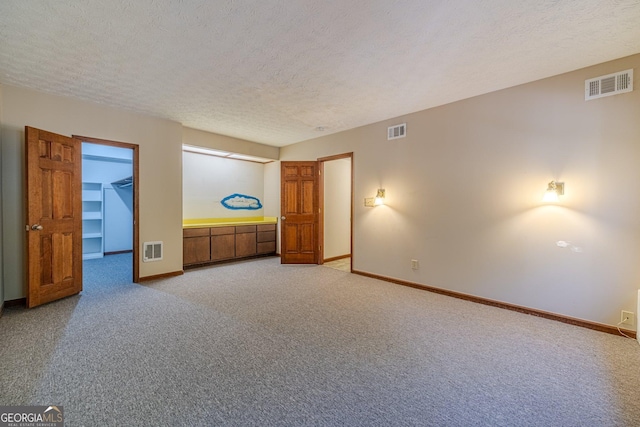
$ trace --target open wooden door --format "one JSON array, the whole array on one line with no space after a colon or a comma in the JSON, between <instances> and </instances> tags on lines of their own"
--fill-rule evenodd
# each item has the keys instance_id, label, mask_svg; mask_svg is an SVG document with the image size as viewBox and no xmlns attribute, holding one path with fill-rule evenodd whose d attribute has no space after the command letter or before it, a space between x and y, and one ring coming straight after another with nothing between
<instances>
[{"instance_id":1,"label":"open wooden door","mask_svg":"<svg viewBox=\"0 0 640 427\"><path fill-rule=\"evenodd\" d=\"M318 260L319 247L318 242L318 163L314 161L304 161L296 162L282 161L281 167L281 264L316 264Z\"/></svg>"},{"instance_id":2,"label":"open wooden door","mask_svg":"<svg viewBox=\"0 0 640 427\"><path fill-rule=\"evenodd\" d=\"M33 307L81 292L82 288L82 216L81 181L81 144L79 140L26 126L25 131L26 146L27 216L27 278L28 282L27 307Z\"/></svg>"}]
</instances>

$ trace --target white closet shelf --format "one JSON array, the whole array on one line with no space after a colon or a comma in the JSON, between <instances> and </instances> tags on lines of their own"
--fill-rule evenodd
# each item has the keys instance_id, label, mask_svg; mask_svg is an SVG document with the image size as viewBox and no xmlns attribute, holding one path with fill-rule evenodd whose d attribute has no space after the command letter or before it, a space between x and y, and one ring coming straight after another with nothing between
<instances>
[{"instance_id":1,"label":"white closet shelf","mask_svg":"<svg viewBox=\"0 0 640 427\"><path fill-rule=\"evenodd\" d=\"M83 233L83 239L98 238L102 238L102 233Z\"/></svg>"},{"instance_id":2,"label":"white closet shelf","mask_svg":"<svg viewBox=\"0 0 640 427\"><path fill-rule=\"evenodd\" d=\"M84 211L83 214L82 219L85 220L101 220L102 218L102 212L90 212Z\"/></svg>"},{"instance_id":3,"label":"white closet shelf","mask_svg":"<svg viewBox=\"0 0 640 427\"><path fill-rule=\"evenodd\" d=\"M100 202L102 201L100 192L92 190L92 191L83 190L82 195L82 200L86 202L89 201L93 201Z\"/></svg>"},{"instance_id":4,"label":"white closet shelf","mask_svg":"<svg viewBox=\"0 0 640 427\"><path fill-rule=\"evenodd\" d=\"M104 208L103 201L103 187L102 183L95 183L83 182L82 186L83 190L82 194L83 196L82 202L83 208L82 216L83 222L83 259L102 258L104 253L103 230L103 212Z\"/></svg>"}]
</instances>

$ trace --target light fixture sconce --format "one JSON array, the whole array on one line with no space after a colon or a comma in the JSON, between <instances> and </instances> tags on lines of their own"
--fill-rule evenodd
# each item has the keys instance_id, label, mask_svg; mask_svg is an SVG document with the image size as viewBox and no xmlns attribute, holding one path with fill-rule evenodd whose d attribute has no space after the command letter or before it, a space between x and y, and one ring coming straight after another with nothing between
<instances>
[{"instance_id":1,"label":"light fixture sconce","mask_svg":"<svg viewBox=\"0 0 640 427\"><path fill-rule=\"evenodd\" d=\"M543 197L543 202L554 203L559 201L558 196L564 195L564 183L562 182L551 181L548 185L548 187Z\"/></svg>"},{"instance_id":2,"label":"light fixture sconce","mask_svg":"<svg viewBox=\"0 0 640 427\"><path fill-rule=\"evenodd\" d=\"M365 207L373 207L383 205L385 204L385 189L378 189L375 198L373 197L369 198L365 198L364 203Z\"/></svg>"}]
</instances>

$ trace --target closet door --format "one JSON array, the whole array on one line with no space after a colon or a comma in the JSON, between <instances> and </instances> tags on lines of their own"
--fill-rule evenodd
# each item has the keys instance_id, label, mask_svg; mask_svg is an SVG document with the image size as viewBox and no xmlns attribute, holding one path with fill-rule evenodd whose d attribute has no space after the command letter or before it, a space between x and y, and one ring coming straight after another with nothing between
<instances>
[{"instance_id":1,"label":"closet door","mask_svg":"<svg viewBox=\"0 0 640 427\"><path fill-rule=\"evenodd\" d=\"M121 198L113 188L104 188L104 253L127 251L133 250L133 226L132 213Z\"/></svg>"}]
</instances>

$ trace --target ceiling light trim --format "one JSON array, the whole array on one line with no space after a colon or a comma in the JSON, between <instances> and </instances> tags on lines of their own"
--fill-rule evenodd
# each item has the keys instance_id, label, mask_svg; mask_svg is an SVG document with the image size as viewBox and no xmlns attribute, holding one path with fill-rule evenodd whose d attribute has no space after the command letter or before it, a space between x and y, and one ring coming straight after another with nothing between
<instances>
[{"instance_id":1,"label":"ceiling light trim","mask_svg":"<svg viewBox=\"0 0 640 427\"><path fill-rule=\"evenodd\" d=\"M184 144L182 146L182 151L197 154L207 155L215 157L230 159L234 160L247 161L257 163L265 164L273 162L275 160L271 159L237 153L228 152L201 147Z\"/></svg>"}]
</instances>

